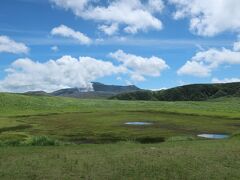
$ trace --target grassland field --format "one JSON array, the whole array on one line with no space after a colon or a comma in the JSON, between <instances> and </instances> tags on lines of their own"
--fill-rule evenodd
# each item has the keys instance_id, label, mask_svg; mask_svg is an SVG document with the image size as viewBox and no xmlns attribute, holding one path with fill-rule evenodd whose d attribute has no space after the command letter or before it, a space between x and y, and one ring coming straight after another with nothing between
<instances>
[{"instance_id":1,"label":"grassland field","mask_svg":"<svg viewBox=\"0 0 240 180\"><path fill-rule=\"evenodd\" d=\"M87 100L42 96L32 96L4 93L0 93L0 179L240 179L240 157L240 98L224 98L208 101L190 102L123 101L113 100ZM203 133L214 133L229 134L231 138L223 140L209 140L198 138L197 135ZM30 144L24 143L38 137L46 137L57 143L52 146L40 146L34 143ZM124 123L137 121L144 122L151 122L153 125L143 126L131 126Z\"/></svg>"}]
</instances>

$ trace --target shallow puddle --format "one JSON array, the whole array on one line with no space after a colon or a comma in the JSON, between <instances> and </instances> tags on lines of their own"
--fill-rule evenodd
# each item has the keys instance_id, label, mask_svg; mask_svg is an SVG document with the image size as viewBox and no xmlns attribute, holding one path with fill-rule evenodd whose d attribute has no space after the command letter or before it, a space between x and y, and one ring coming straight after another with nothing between
<instances>
[{"instance_id":1,"label":"shallow puddle","mask_svg":"<svg viewBox=\"0 0 240 180\"><path fill-rule=\"evenodd\" d=\"M151 125L153 123L147 122L127 122L124 124L129 125Z\"/></svg>"},{"instance_id":2,"label":"shallow puddle","mask_svg":"<svg viewBox=\"0 0 240 180\"><path fill-rule=\"evenodd\" d=\"M222 139L229 138L229 135L223 134L198 134L200 135L196 135L199 137L211 139Z\"/></svg>"}]
</instances>

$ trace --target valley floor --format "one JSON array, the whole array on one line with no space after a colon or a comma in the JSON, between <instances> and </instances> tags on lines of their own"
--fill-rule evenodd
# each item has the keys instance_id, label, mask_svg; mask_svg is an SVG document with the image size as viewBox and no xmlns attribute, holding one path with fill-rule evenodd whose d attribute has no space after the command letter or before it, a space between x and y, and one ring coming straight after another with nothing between
<instances>
[{"instance_id":1,"label":"valley floor","mask_svg":"<svg viewBox=\"0 0 240 180\"><path fill-rule=\"evenodd\" d=\"M160 102L96 100L85 100L39 96L29 96L13 94L0 94L0 179L103 179L183 179L240 179L240 130L240 98L227 98L201 102ZM223 140L207 140L196 136L203 133L215 133L228 134L231 138ZM126 122L147 122L152 124L144 126L127 125Z\"/></svg>"}]
</instances>

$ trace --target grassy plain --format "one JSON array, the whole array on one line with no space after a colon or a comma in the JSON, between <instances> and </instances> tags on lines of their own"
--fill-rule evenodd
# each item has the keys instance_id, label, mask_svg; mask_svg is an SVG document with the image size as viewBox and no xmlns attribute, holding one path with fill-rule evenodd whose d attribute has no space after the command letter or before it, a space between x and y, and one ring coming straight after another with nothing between
<instances>
[{"instance_id":1,"label":"grassy plain","mask_svg":"<svg viewBox=\"0 0 240 180\"><path fill-rule=\"evenodd\" d=\"M39 96L31 96L1 93L0 98L0 142L13 142L0 147L0 179L129 179L239 179L240 153L239 129L240 125L240 98L226 98L209 101L195 102L159 102L103 100L85 100ZM55 146L42 146L22 145L14 142L28 142L30 138L45 136L58 141L71 144ZM205 140L195 137L201 133L222 133L231 135L231 139L223 140ZM154 124L146 126L132 126L123 124L132 121L146 121Z\"/></svg>"}]
</instances>

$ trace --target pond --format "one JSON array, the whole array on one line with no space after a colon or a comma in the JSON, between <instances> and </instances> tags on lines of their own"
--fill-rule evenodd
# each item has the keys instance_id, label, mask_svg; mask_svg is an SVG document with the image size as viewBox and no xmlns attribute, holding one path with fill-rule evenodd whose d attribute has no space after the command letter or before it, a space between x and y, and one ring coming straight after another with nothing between
<instances>
[{"instance_id":1,"label":"pond","mask_svg":"<svg viewBox=\"0 0 240 180\"><path fill-rule=\"evenodd\" d=\"M127 122L124 124L129 125L151 125L153 123L147 122Z\"/></svg>"},{"instance_id":2,"label":"pond","mask_svg":"<svg viewBox=\"0 0 240 180\"><path fill-rule=\"evenodd\" d=\"M231 137L230 136L226 134L198 134L200 135L196 135L199 137L211 139L223 139Z\"/></svg>"}]
</instances>

